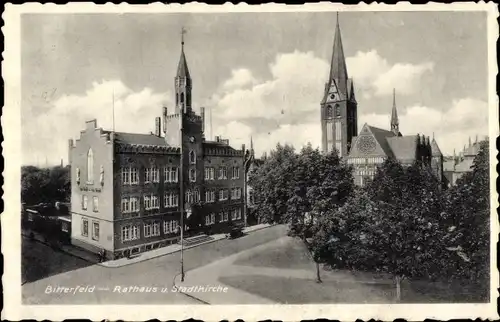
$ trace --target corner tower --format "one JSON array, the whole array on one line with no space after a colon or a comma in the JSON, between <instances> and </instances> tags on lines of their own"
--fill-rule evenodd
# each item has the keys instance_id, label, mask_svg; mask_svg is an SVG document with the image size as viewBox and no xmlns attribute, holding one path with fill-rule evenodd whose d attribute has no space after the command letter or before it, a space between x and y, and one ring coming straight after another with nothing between
<instances>
[{"instance_id":1,"label":"corner tower","mask_svg":"<svg viewBox=\"0 0 500 322\"><path fill-rule=\"evenodd\" d=\"M357 104L355 99L353 82L348 77L340 30L338 12L333 49L329 78L325 86L324 94L321 103L322 148L323 153L329 153L335 149L338 151L340 158L348 155L350 149L353 136L357 136Z\"/></svg>"}]
</instances>

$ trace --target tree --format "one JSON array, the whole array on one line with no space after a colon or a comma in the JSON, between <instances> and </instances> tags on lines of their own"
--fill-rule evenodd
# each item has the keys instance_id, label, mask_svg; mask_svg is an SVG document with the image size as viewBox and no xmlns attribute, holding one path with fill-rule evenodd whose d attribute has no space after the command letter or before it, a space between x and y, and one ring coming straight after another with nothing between
<instances>
[{"instance_id":1,"label":"tree","mask_svg":"<svg viewBox=\"0 0 500 322\"><path fill-rule=\"evenodd\" d=\"M58 166L51 168L40 168L32 166L23 166L21 169L21 199L23 203L30 205L49 202L50 203L57 201L69 201L70 195L70 166L62 167Z\"/></svg>"},{"instance_id":2,"label":"tree","mask_svg":"<svg viewBox=\"0 0 500 322\"><path fill-rule=\"evenodd\" d=\"M256 208L261 222L274 223L279 223L284 222L288 206L287 204L291 195L290 183L293 178L293 172L295 161L295 152L293 147L287 145L283 146L278 144L275 150L271 151L270 155L249 179L249 184L252 188Z\"/></svg>"},{"instance_id":3,"label":"tree","mask_svg":"<svg viewBox=\"0 0 500 322\"><path fill-rule=\"evenodd\" d=\"M480 142L480 150L473 163L471 172L467 173L457 181L457 185L448 190L446 197L446 210L443 215L447 223L445 234L444 246L447 248L450 261L454 263L454 270L446 271L447 275L453 278L476 280L480 285L487 285L490 274L489 270L490 240L490 205L489 146L488 141Z\"/></svg>"}]
</instances>

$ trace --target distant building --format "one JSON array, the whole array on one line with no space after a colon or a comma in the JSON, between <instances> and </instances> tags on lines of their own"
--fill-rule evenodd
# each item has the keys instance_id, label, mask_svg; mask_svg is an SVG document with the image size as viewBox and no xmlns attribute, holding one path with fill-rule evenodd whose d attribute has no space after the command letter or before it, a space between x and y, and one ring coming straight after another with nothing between
<instances>
[{"instance_id":1,"label":"distant building","mask_svg":"<svg viewBox=\"0 0 500 322\"><path fill-rule=\"evenodd\" d=\"M250 182L252 174L264 163L264 157L260 159L256 158L253 146L253 141L251 138L250 144L249 159L246 165L245 173L246 177L246 195L247 215L249 219L249 224L258 223L258 219L259 219L256 215L256 202L252 186L249 182Z\"/></svg>"},{"instance_id":2,"label":"distant building","mask_svg":"<svg viewBox=\"0 0 500 322\"><path fill-rule=\"evenodd\" d=\"M468 146L464 146L463 150L459 154L458 156L454 153L453 157L449 158L444 163L444 175L446 178L449 186L455 185L457 180L467 173L472 171L473 162L475 158L479 152L480 148L480 143L476 135L476 139L474 143L471 142L471 138L469 138L469 142Z\"/></svg>"},{"instance_id":3,"label":"distant building","mask_svg":"<svg viewBox=\"0 0 500 322\"><path fill-rule=\"evenodd\" d=\"M405 165L410 165L418 160L431 171L439 181L443 183L443 156L436 141L424 135L418 135L403 136L400 131L395 97L393 93L393 103L390 124L390 130L381 129L364 123L361 132L357 133L357 102L355 97L354 82L348 76L343 48L339 23L337 19L334 43L329 77L321 103L322 147L323 153L328 153L336 149L341 158L345 158L354 168L354 176L355 184L362 186L374 178L377 165L382 164L386 158L393 158Z\"/></svg>"},{"instance_id":4,"label":"distant building","mask_svg":"<svg viewBox=\"0 0 500 322\"><path fill-rule=\"evenodd\" d=\"M229 141L220 137L213 141L206 140L204 136L204 108L201 108L201 117L192 110L192 82L184 52L184 41L175 81L175 109L163 108L163 137L160 117L156 118L155 133L143 134L116 132L98 128L96 120L88 121L78 140L69 142L69 158L71 167L72 243L94 252L105 250L108 258L117 258L178 242L180 237L180 204L185 202L185 234L192 234L227 231L233 225L243 225L243 196L244 174L243 165L245 148L235 149L229 145ZM181 173L181 153L183 161Z\"/></svg>"}]
</instances>

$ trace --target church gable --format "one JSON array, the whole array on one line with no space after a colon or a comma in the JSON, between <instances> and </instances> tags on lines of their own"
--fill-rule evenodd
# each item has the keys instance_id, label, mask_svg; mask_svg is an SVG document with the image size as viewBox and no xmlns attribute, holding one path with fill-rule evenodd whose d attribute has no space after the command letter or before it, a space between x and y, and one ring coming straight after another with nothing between
<instances>
[{"instance_id":1,"label":"church gable","mask_svg":"<svg viewBox=\"0 0 500 322\"><path fill-rule=\"evenodd\" d=\"M353 142L352 147L350 151L349 157L357 158L370 157L386 157L390 156L390 150L389 152L384 148L384 144L386 144L386 137L375 131L366 123L361 130L359 134Z\"/></svg>"}]
</instances>

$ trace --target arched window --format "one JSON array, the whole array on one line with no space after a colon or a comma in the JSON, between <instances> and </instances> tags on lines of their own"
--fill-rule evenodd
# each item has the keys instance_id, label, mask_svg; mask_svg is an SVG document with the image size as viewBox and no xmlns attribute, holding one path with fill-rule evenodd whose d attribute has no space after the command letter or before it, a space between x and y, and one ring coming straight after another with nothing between
<instances>
[{"instance_id":1,"label":"arched window","mask_svg":"<svg viewBox=\"0 0 500 322\"><path fill-rule=\"evenodd\" d=\"M94 173L94 160L93 153L92 149L89 149L87 156L87 179L88 183L93 183Z\"/></svg>"},{"instance_id":2,"label":"arched window","mask_svg":"<svg viewBox=\"0 0 500 322\"><path fill-rule=\"evenodd\" d=\"M327 106L327 109L326 116L329 118L333 117L333 110L332 106Z\"/></svg>"},{"instance_id":3,"label":"arched window","mask_svg":"<svg viewBox=\"0 0 500 322\"><path fill-rule=\"evenodd\" d=\"M189 154L189 160L190 164L196 164L196 156L195 151L190 151Z\"/></svg>"}]
</instances>

